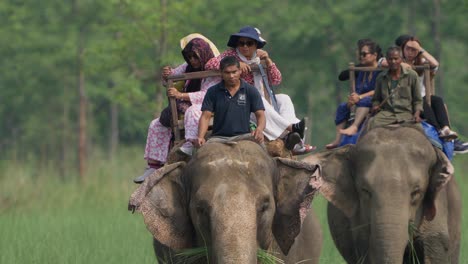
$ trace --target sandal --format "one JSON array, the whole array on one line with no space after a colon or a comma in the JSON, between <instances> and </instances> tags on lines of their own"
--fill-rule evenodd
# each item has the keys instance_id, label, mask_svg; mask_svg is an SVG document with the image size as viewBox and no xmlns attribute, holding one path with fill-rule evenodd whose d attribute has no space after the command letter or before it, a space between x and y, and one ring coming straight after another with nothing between
<instances>
[{"instance_id":1,"label":"sandal","mask_svg":"<svg viewBox=\"0 0 468 264\"><path fill-rule=\"evenodd\" d=\"M302 155L307 154L315 150L316 148L316 146L312 146L307 144L302 145L297 144L292 151L292 155L296 156L297 155Z\"/></svg>"},{"instance_id":2,"label":"sandal","mask_svg":"<svg viewBox=\"0 0 468 264\"><path fill-rule=\"evenodd\" d=\"M153 174L156 170L155 168L148 167L143 174L135 178L134 178L133 182L137 184L139 184L143 183L146 178Z\"/></svg>"},{"instance_id":3,"label":"sandal","mask_svg":"<svg viewBox=\"0 0 468 264\"><path fill-rule=\"evenodd\" d=\"M164 165L165 164L160 162L154 161L150 162L148 162L148 167L146 167L145 172L141 175L133 179L134 183L139 184L143 183L145 179L151 175L157 170L163 167Z\"/></svg>"},{"instance_id":4,"label":"sandal","mask_svg":"<svg viewBox=\"0 0 468 264\"><path fill-rule=\"evenodd\" d=\"M455 139L458 138L458 134L450 129L451 128L446 127L439 132L439 137L444 140L446 141L450 141Z\"/></svg>"},{"instance_id":5,"label":"sandal","mask_svg":"<svg viewBox=\"0 0 468 264\"><path fill-rule=\"evenodd\" d=\"M329 150L339 147L339 145L338 144L334 144L330 143L330 144L325 145L325 148Z\"/></svg>"},{"instance_id":6,"label":"sandal","mask_svg":"<svg viewBox=\"0 0 468 264\"><path fill-rule=\"evenodd\" d=\"M181 154L183 154L188 156L192 156L193 152L193 145L190 141L186 141L179 149L176 150Z\"/></svg>"}]
</instances>

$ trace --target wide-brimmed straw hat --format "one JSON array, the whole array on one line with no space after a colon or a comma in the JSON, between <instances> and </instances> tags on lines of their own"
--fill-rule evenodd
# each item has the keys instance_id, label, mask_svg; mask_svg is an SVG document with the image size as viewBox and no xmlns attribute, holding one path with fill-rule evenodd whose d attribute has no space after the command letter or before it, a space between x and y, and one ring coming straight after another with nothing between
<instances>
[{"instance_id":1,"label":"wide-brimmed straw hat","mask_svg":"<svg viewBox=\"0 0 468 264\"><path fill-rule=\"evenodd\" d=\"M227 44L227 46L234 48L236 48L238 43L238 39L241 37L244 37L252 39L256 41L257 43L257 48L260 49L266 44L266 40L261 37L261 31L256 28L250 26L246 26L242 28L241 28L239 32L231 35Z\"/></svg>"},{"instance_id":2,"label":"wide-brimmed straw hat","mask_svg":"<svg viewBox=\"0 0 468 264\"><path fill-rule=\"evenodd\" d=\"M182 51L188 43L195 38L199 38L202 39L208 43L210 47L213 52L214 56L216 57L221 54L220 53L214 43L207 38L201 34L197 33L193 33L184 37L180 40L180 44Z\"/></svg>"}]
</instances>

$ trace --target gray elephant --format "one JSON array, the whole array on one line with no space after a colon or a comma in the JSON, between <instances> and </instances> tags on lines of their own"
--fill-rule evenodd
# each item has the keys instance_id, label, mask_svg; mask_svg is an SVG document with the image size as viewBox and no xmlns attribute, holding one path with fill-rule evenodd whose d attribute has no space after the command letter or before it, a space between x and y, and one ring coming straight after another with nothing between
<instances>
[{"instance_id":1,"label":"gray elephant","mask_svg":"<svg viewBox=\"0 0 468 264\"><path fill-rule=\"evenodd\" d=\"M458 263L461 227L461 197L456 183L452 176L454 170L450 162L439 149L434 148L422 132L410 127L393 127L391 128L376 128L361 137L356 145L349 145L332 151L328 151L307 157L305 161L321 165L323 181L320 192L328 201L328 221L331 233L338 250L348 263L399 263L428 263L437 264Z\"/></svg>"},{"instance_id":2,"label":"gray elephant","mask_svg":"<svg viewBox=\"0 0 468 264\"><path fill-rule=\"evenodd\" d=\"M277 257L288 263L318 263L322 240L322 233L317 219L311 210L307 210L320 183L318 166L288 159L271 158L261 146L251 141L240 141L228 143L208 143L198 150L190 162L179 162L167 165L153 174L133 193L129 203L129 209L139 209L143 215L145 223L154 237L154 248L158 259L170 259L175 263L179 262L176 252L182 249L201 247L207 247L207 256L199 261L203 263L257 263L257 253L260 249L278 253Z\"/></svg>"}]
</instances>

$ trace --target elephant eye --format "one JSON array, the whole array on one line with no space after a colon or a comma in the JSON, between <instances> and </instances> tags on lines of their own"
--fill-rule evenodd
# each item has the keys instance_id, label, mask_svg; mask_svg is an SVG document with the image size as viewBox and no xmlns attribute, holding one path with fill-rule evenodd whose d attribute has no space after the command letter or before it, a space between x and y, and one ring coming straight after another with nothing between
<instances>
[{"instance_id":1,"label":"elephant eye","mask_svg":"<svg viewBox=\"0 0 468 264\"><path fill-rule=\"evenodd\" d=\"M366 198L370 198L372 197L372 193L368 190L364 188L361 188L361 192Z\"/></svg>"},{"instance_id":2,"label":"elephant eye","mask_svg":"<svg viewBox=\"0 0 468 264\"><path fill-rule=\"evenodd\" d=\"M415 205L422 197L422 194L419 188L416 188L411 194L411 204Z\"/></svg>"},{"instance_id":3,"label":"elephant eye","mask_svg":"<svg viewBox=\"0 0 468 264\"><path fill-rule=\"evenodd\" d=\"M205 208L201 206L197 206L196 208L196 212L199 214L205 214L206 213Z\"/></svg>"},{"instance_id":4,"label":"elephant eye","mask_svg":"<svg viewBox=\"0 0 468 264\"><path fill-rule=\"evenodd\" d=\"M268 210L269 206L269 203L267 202L265 203L263 203L260 209L260 212L264 212Z\"/></svg>"},{"instance_id":5,"label":"elephant eye","mask_svg":"<svg viewBox=\"0 0 468 264\"><path fill-rule=\"evenodd\" d=\"M263 199L263 200L258 208L259 212L263 213L264 212L268 210L270 206L270 203L269 198L267 198Z\"/></svg>"},{"instance_id":6,"label":"elephant eye","mask_svg":"<svg viewBox=\"0 0 468 264\"><path fill-rule=\"evenodd\" d=\"M207 215L209 213L210 207L205 201L201 202L200 202L196 205L195 210L198 215Z\"/></svg>"}]
</instances>

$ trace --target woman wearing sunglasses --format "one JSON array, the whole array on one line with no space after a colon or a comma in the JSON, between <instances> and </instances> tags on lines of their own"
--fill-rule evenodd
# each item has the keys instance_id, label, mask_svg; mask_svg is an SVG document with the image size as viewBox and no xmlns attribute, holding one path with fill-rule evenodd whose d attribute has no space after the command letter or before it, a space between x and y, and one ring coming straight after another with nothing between
<instances>
[{"instance_id":1,"label":"woman wearing sunglasses","mask_svg":"<svg viewBox=\"0 0 468 264\"><path fill-rule=\"evenodd\" d=\"M268 140L274 140L280 138L286 139L286 147L291 150L296 155L304 154L312 151L316 148L303 143L305 124L304 120L300 120L296 117L294 106L289 96L285 94L275 94L269 93L271 86L276 86L280 84L282 80L281 73L266 51L262 50L266 42L260 35L260 31L256 28L249 26L241 28L239 32L231 35L227 44L230 48L218 56L207 63L206 69L219 69L219 63L224 57L233 56L240 60L241 78L248 83L255 86L260 91L265 108L266 126L264 133ZM251 71L250 65L254 64L259 65L264 60L266 77L265 75L263 79L261 73Z\"/></svg>"},{"instance_id":2,"label":"woman wearing sunglasses","mask_svg":"<svg viewBox=\"0 0 468 264\"><path fill-rule=\"evenodd\" d=\"M326 149L332 149L338 147L341 141L342 134L349 135L353 135L357 133L360 126L369 112L372 105L371 100L374 93L375 81L380 71L369 72L365 72L358 72L355 81L356 92L349 95L348 101L339 105L336 112L335 122L336 126L336 135L334 141L326 145ZM369 39L366 39L361 42L358 42L360 66L367 67L377 67L381 54L381 49L377 43ZM356 106L355 118L353 123L348 128L344 129L346 123L350 116L352 106Z\"/></svg>"}]
</instances>

